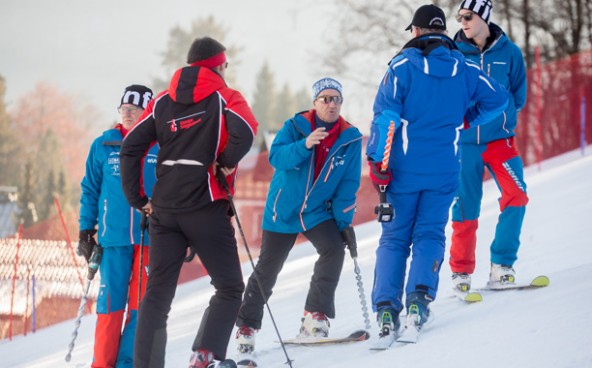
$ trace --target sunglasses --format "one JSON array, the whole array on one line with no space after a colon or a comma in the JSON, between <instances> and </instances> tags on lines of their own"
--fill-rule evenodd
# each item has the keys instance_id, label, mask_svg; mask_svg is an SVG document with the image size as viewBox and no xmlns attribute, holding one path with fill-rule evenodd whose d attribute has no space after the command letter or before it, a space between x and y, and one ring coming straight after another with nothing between
<instances>
[{"instance_id":1,"label":"sunglasses","mask_svg":"<svg viewBox=\"0 0 592 368\"><path fill-rule=\"evenodd\" d=\"M461 23L463 19L468 22L469 20L470 22L473 18L473 13L469 12L469 13L462 14L457 14L456 17L457 22Z\"/></svg>"},{"instance_id":2,"label":"sunglasses","mask_svg":"<svg viewBox=\"0 0 592 368\"><path fill-rule=\"evenodd\" d=\"M143 109L139 108L140 107L119 107L118 110L119 113L125 113L130 112L132 113Z\"/></svg>"},{"instance_id":3,"label":"sunglasses","mask_svg":"<svg viewBox=\"0 0 592 368\"><path fill-rule=\"evenodd\" d=\"M333 102L337 105L339 105L343 102L343 98L340 96L328 96L324 95L326 96L320 96L315 100L319 100L323 103L328 105L329 104L332 102Z\"/></svg>"}]
</instances>

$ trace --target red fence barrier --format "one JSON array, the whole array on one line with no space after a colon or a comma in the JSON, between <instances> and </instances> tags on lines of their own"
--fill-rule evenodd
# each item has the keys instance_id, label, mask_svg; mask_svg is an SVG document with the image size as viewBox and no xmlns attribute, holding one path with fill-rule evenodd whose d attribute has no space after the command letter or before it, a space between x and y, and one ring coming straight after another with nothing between
<instances>
[{"instance_id":1,"label":"red fence barrier","mask_svg":"<svg viewBox=\"0 0 592 368\"><path fill-rule=\"evenodd\" d=\"M586 107L586 101L592 101L592 51L588 51L543 65L538 64L535 68L528 71L528 82L529 86L526 105L519 115L516 140L526 165L532 165L541 161L578 148L583 149L587 143L592 142L592 109Z\"/></svg>"},{"instance_id":2,"label":"red fence barrier","mask_svg":"<svg viewBox=\"0 0 592 368\"><path fill-rule=\"evenodd\" d=\"M75 317L81 296L80 275L86 272L85 262L74 254L73 247L77 245L69 240L69 232L77 228L77 216L74 212L63 214L56 199L59 217L23 230L23 236L0 239L0 295L11 295L10 302L5 298L0 298L0 339L22 333L28 329L41 328L66 319ZM535 67L527 72L529 84L526 107L520 112L516 139L526 166L551 157L580 148L583 154L585 145L592 140L592 109L586 106L587 101L592 101L592 51L587 51L571 57ZM273 170L269 164L266 153L247 158L242 164L236 190L235 203L249 244L256 256L261 240L261 222L267 191ZM366 165L364 165L362 184L359 190L355 224L370 221L375 218L373 211L377 196L367 177ZM180 282L189 281L205 274L198 260L183 266ZM91 299L96 297L97 287L92 287L90 294ZM65 233L68 241L63 241ZM13 315L20 317L13 320Z\"/></svg>"}]
</instances>

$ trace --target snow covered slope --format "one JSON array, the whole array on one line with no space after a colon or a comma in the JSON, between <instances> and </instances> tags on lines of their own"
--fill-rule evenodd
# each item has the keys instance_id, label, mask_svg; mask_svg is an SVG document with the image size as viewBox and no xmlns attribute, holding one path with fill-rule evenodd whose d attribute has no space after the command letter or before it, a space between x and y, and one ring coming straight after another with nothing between
<instances>
[{"instance_id":1,"label":"snow covered slope","mask_svg":"<svg viewBox=\"0 0 592 368\"><path fill-rule=\"evenodd\" d=\"M552 284L545 289L484 294L484 302L471 305L464 304L450 295L450 271L447 264L442 267L439 297L431 306L436 318L425 330L417 345L396 345L386 352L372 352L367 349L378 333L372 316L372 340L368 342L337 346L315 347L287 346L288 355L294 360L292 367L420 367L457 368L473 366L498 368L527 367L592 367L592 314L590 310L592 297L592 156L582 157L576 151L544 163L540 172L534 167L525 171L530 199L522 235L522 245L516 267L518 280L527 280L540 274L549 275ZM94 316L87 316L83 319L70 364L64 361L74 324L73 320L13 340L0 342L0 367L89 367L92 354ZM310 275L316 256L312 247L307 242L294 249L280 276L270 304L283 338L293 337L298 331ZM212 293L208 277L180 286L171 311L168 330L167 367L186 367L192 343L201 315ZM337 294L337 318L331 322L331 336L341 336L364 326L352 260L347 256ZM475 287L485 283L488 276L488 248L498 214L497 191L493 183L487 182L478 239L477 269L473 278ZM370 300L375 252L380 230L378 223L372 222L357 227L359 258L367 299ZM272 368L283 367L286 360L266 311L263 328L257 336L257 359L262 367ZM235 356L235 344L232 340L229 349L229 358ZM243 269L247 278L252 269L248 262Z\"/></svg>"}]
</instances>

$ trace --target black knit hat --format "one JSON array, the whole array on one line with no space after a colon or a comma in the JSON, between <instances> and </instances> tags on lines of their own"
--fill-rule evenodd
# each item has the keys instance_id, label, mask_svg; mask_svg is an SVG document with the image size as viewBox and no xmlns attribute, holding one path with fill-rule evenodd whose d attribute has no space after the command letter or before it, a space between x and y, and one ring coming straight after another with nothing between
<instances>
[{"instance_id":1,"label":"black knit hat","mask_svg":"<svg viewBox=\"0 0 592 368\"><path fill-rule=\"evenodd\" d=\"M127 104L131 104L139 107L145 109L148 103L153 97L153 93L151 89L145 86L141 85L134 84L126 87L121 98L120 105Z\"/></svg>"},{"instance_id":2,"label":"black knit hat","mask_svg":"<svg viewBox=\"0 0 592 368\"><path fill-rule=\"evenodd\" d=\"M424 5L418 8L415 13L411 23L405 30L410 30L412 26L425 29L431 29L446 30L446 18L444 12L438 7L432 4Z\"/></svg>"},{"instance_id":3,"label":"black knit hat","mask_svg":"<svg viewBox=\"0 0 592 368\"><path fill-rule=\"evenodd\" d=\"M226 60L224 52L226 49L219 41L207 36L206 37L198 38L194 40L189 50L187 57L187 63L193 65L205 66L211 68L218 66L225 62Z\"/></svg>"}]
</instances>

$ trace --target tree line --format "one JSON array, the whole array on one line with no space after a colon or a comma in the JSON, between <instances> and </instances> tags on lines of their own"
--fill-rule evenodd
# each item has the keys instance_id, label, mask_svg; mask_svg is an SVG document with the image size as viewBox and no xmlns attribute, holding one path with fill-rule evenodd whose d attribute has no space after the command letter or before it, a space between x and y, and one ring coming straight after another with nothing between
<instances>
[{"instance_id":1,"label":"tree line","mask_svg":"<svg viewBox=\"0 0 592 368\"><path fill-rule=\"evenodd\" d=\"M405 28L410 22L417 7L423 5L426 1L412 0L333 0L340 9L333 26L341 36L340 42L329 43L322 63L329 71L344 76L361 87L374 90L389 61L411 38ZM535 66L535 48L539 48L542 62L560 59L590 48L592 40L592 0L493 0L493 13L490 21L500 25L506 33L522 50L528 68ZM459 8L460 0L433 0L434 4L442 8L446 12L449 36L452 37L461 28L454 18Z\"/></svg>"},{"instance_id":2,"label":"tree line","mask_svg":"<svg viewBox=\"0 0 592 368\"><path fill-rule=\"evenodd\" d=\"M277 85L272 67L267 63L263 63L256 76L255 89L252 97L249 101L255 116L260 125L254 146L265 150L264 134L278 132L284 121L293 116L296 112L308 109L312 106L310 94L305 88L295 91L286 83L282 86ZM186 65L187 46L199 35L208 35L218 40L227 47L226 55L228 60L234 65L240 65L240 55L243 48L228 40L229 29L218 23L212 15L194 20L187 29L178 25L169 30L169 36L165 51L160 54L162 58L163 77L153 79L153 86L159 91L166 89L168 85L168 80L175 70L182 66ZM227 70L225 78L229 85L235 85L237 81L236 68L231 67Z\"/></svg>"},{"instance_id":3,"label":"tree line","mask_svg":"<svg viewBox=\"0 0 592 368\"><path fill-rule=\"evenodd\" d=\"M0 75L0 167L0 186L17 187L18 193L19 215L12 220L27 227L38 221L44 220L55 214L54 198L58 198L65 209L71 210L77 207L80 190L79 183L83 176L86 156L92 136L92 122L99 115L96 108L88 104L82 104L74 97L47 83L40 83L30 92L20 97L8 113L5 100L6 88L5 79Z\"/></svg>"},{"instance_id":4,"label":"tree line","mask_svg":"<svg viewBox=\"0 0 592 368\"><path fill-rule=\"evenodd\" d=\"M53 214L55 195L59 197L64 206L77 210L80 193L79 181L83 178L86 155L95 132L96 121L101 121L97 108L91 104L85 103L47 83L40 83L34 89L17 100L8 112L5 102L6 83L0 75L0 186L16 186L19 192L20 221L26 226L49 217ZM351 81L353 86L349 98L367 104L389 60L411 37L404 29L409 23L416 8L424 3L418 0L333 0L340 11L335 13L331 29L339 34L338 42L328 42L320 58L316 72ZM590 48L592 37L592 0L493 0L494 12L491 20L501 26L509 37L521 47L528 67L534 64L535 47L539 47L542 62L563 58ZM308 89L293 90L288 84L278 85L272 66L265 62L257 72L254 92L248 99L260 126L256 144L261 149L265 149L264 134L279 131L284 121L299 111L309 109L312 103ZM164 90L173 71L185 65L187 48L195 37L202 35L214 37L226 45L228 58L233 65L239 64L242 48L228 40L229 29L221 25L213 16L195 19L187 28L177 25L169 31L168 40L161 55L161 77L152 78L152 88L156 91ZM451 37L459 28L454 18L459 6L459 0L434 0L435 4L443 8L448 16L448 27ZM237 82L236 68L229 68L226 77L229 86Z\"/></svg>"},{"instance_id":5,"label":"tree line","mask_svg":"<svg viewBox=\"0 0 592 368\"><path fill-rule=\"evenodd\" d=\"M98 131L96 123L102 120L97 108L91 104L83 103L77 98L47 83L40 83L31 91L20 97L8 111L5 101L6 87L5 79L0 75L0 182L0 186L17 187L19 214L13 219L16 225L21 222L26 227L55 215L55 197L59 199L64 210L77 212L80 196L80 182L84 175L86 157L91 143ZM255 144L259 149L266 149L264 136L266 132L276 132L284 122L297 111L308 109L311 105L310 95L306 90L294 91L286 84L280 87L276 85L274 73L268 64L263 64L257 76L255 92L250 100L253 111L261 125ZM171 29L165 51L161 53L163 78L152 78L152 90L161 91L168 87L168 79L177 68L186 65L187 48L197 35L208 35L218 39L227 46L227 57L235 64L240 63L241 48L227 41L228 30L210 16L193 21L187 29L177 25ZM235 69L230 68L226 77L228 83L232 85L236 80Z\"/></svg>"}]
</instances>

